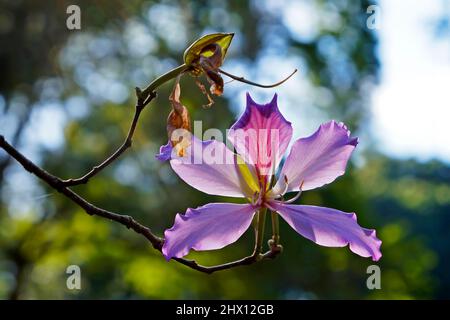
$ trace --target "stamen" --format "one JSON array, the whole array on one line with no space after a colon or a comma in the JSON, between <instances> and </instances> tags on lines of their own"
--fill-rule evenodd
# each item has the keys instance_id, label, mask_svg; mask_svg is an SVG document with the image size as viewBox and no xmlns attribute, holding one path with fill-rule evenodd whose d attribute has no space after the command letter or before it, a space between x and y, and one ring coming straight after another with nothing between
<instances>
[{"instance_id":1,"label":"stamen","mask_svg":"<svg viewBox=\"0 0 450 320\"><path fill-rule=\"evenodd\" d=\"M284 175L284 179L285 185L283 192L280 194L283 195L287 192L289 186L288 179L286 175Z\"/></svg>"},{"instance_id":2,"label":"stamen","mask_svg":"<svg viewBox=\"0 0 450 320\"><path fill-rule=\"evenodd\" d=\"M270 178L268 180L269 182L267 186L267 190L268 189L274 188L273 187L275 181L274 177L275 179L276 163L275 158L272 159L271 173Z\"/></svg>"},{"instance_id":3,"label":"stamen","mask_svg":"<svg viewBox=\"0 0 450 320\"><path fill-rule=\"evenodd\" d=\"M258 192L254 192L254 193L251 200L252 205L257 205L258 201L260 197L260 195L258 195Z\"/></svg>"},{"instance_id":4,"label":"stamen","mask_svg":"<svg viewBox=\"0 0 450 320\"><path fill-rule=\"evenodd\" d=\"M271 186L271 190L269 190L267 194L274 199L279 198L281 202L284 202L284 196L286 193L288 189L289 185L288 179L286 175L283 175L284 185L285 186L278 187L279 178L275 183L272 184L275 186ZM283 188L283 190L279 191L280 188ZM273 187L276 186L276 189Z\"/></svg>"},{"instance_id":5,"label":"stamen","mask_svg":"<svg viewBox=\"0 0 450 320\"><path fill-rule=\"evenodd\" d=\"M297 71L297 69L294 70L289 76L282 80L276 83L268 85L258 84L258 83L247 80L243 77L236 76L225 71L219 68L218 71L223 74L235 80L245 83L255 86L263 88L271 88L276 87L284 83L285 82L294 75Z\"/></svg>"},{"instance_id":6,"label":"stamen","mask_svg":"<svg viewBox=\"0 0 450 320\"><path fill-rule=\"evenodd\" d=\"M273 212L277 212L278 211L273 208L267 203L265 203L265 206L270 210Z\"/></svg>"},{"instance_id":7,"label":"stamen","mask_svg":"<svg viewBox=\"0 0 450 320\"><path fill-rule=\"evenodd\" d=\"M302 192L302 188L304 183L304 181L302 181L299 188L299 191L296 196L295 196L291 199L284 201L284 203L288 204L292 203L297 200L301 196Z\"/></svg>"}]
</instances>

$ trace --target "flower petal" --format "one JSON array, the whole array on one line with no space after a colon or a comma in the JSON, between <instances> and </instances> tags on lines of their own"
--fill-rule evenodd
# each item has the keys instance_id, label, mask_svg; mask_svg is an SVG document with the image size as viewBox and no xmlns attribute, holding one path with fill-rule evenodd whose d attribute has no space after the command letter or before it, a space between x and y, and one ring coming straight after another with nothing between
<instances>
[{"instance_id":1,"label":"flower petal","mask_svg":"<svg viewBox=\"0 0 450 320\"><path fill-rule=\"evenodd\" d=\"M163 162L167 161L171 159L172 155L173 148L170 141L165 145L162 145L160 148L159 154L156 154L155 157L158 160L162 162Z\"/></svg>"},{"instance_id":2,"label":"flower petal","mask_svg":"<svg viewBox=\"0 0 450 320\"><path fill-rule=\"evenodd\" d=\"M278 165L292 137L292 128L291 123L286 120L280 112L277 105L277 95L275 94L271 102L267 104L262 105L255 103L247 92L247 104L246 109L240 118L231 128L228 134L228 138L233 144L239 154L243 157L245 161L256 166L261 175L271 175L273 171Z\"/></svg>"},{"instance_id":3,"label":"flower petal","mask_svg":"<svg viewBox=\"0 0 450 320\"><path fill-rule=\"evenodd\" d=\"M177 175L191 186L205 193L214 195L234 197L251 197L259 190L255 171L251 166L247 166L237 155L228 149L224 143L214 140L202 141L192 135L190 140L191 144L183 151L181 156L172 150L170 165Z\"/></svg>"},{"instance_id":4,"label":"flower petal","mask_svg":"<svg viewBox=\"0 0 450 320\"><path fill-rule=\"evenodd\" d=\"M348 244L351 251L363 257L372 257L372 261L378 261L382 255L380 250L381 242L376 236L376 231L360 227L357 222L355 213L347 213L334 209L322 207L301 205L288 205L278 201L271 201L269 205L272 209L276 211L286 220L288 224L300 234L310 240L320 245L330 247L343 247Z\"/></svg>"},{"instance_id":5,"label":"flower petal","mask_svg":"<svg viewBox=\"0 0 450 320\"><path fill-rule=\"evenodd\" d=\"M197 251L220 249L238 240L251 224L256 208L249 204L212 203L195 209L188 208L185 215L177 214L173 227L165 231L165 239L162 252L168 261L173 257L181 258L189 253L190 249L199 250Z\"/></svg>"},{"instance_id":6,"label":"flower petal","mask_svg":"<svg viewBox=\"0 0 450 320\"><path fill-rule=\"evenodd\" d=\"M321 125L317 131L312 135L306 138L299 139L295 142L287 159L280 173L280 177L272 192L277 195L283 194L283 190L290 191L298 191L301 184L303 183L302 190L310 190L332 182L338 177L344 174L347 162L358 142L357 138L351 138L350 133L344 124L331 121ZM286 177L287 179L288 187L286 188Z\"/></svg>"}]
</instances>

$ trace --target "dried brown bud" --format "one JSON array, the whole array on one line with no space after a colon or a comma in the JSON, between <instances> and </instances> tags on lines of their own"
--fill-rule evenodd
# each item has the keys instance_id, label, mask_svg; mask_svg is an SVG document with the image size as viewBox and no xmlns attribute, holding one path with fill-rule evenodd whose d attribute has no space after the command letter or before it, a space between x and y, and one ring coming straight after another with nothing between
<instances>
[{"instance_id":1,"label":"dried brown bud","mask_svg":"<svg viewBox=\"0 0 450 320\"><path fill-rule=\"evenodd\" d=\"M228 48L234 35L232 34L223 34L219 33L205 36L199 39L195 42L185 51L184 58L186 65L188 65L190 74L196 77L204 74L210 86L210 93L219 96L223 94L224 86L224 82L219 73L219 69L222 65ZM213 101L207 94L209 103L207 106L212 106Z\"/></svg>"},{"instance_id":2,"label":"dried brown bud","mask_svg":"<svg viewBox=\"0 0 450 320\"><path fill-rule=\"evenodd\" d=\"M169 140L174 148L176 148L177 152L179 156L183 156L185 152L186 147L190 146L190 137L191 125L189 113L187 109L180 101L180 95L181 91L180 86L178 80L169 98L172 108L167 120L167 131Z\"/></svg>"},{"instance_id":3,"label":"dried brown bud","mask_svg":"<svg viewBox=\"0 0 450 320\"><path fill-rule=\"evenodd\" d=\"M204 72L206 76L207 80L211 85L210 90L211 94L219 96L223 94L224 84L222 77L218 74L218 68L223 64L222 55L222 48L217 44L210 44L204 48L204 50L200 56L199 63L201 68Z\"/></svg>"},{"instance_id":4,"label":"dried brown bud","mask_svg":"<svg viewBox=\"0 0 450 320\"><path fill-rule=\"evenodd\" d=\"M184 61L187 66L190 66L196 69L196 65L201 56L208 56L209 52L208 52L210 44L215 44L219 46L221 50L220 62L222 63L225 58L228 48L233 38L234 34L232 33L215 33L206 35L198 39L187 48L184 54ZM216 68L220 67L220 65L216 65Z\"/></svg>"}]
</instances>

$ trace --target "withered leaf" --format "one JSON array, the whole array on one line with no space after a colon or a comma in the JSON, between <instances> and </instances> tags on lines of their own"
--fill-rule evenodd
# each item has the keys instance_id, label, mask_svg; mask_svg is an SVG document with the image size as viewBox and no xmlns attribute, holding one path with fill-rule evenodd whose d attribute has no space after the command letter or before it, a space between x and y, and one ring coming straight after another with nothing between
<instances>
[{"instance_id":1,"label":"withered leaf","mask_svg":"<svg viewBox=\"0 0 450 320\"><path fill-rule=\"evenodd\" d=\"M221 47L217 44L211 44L203 49L211 53L206 56L202 54L199 60L199 64L201 68L204 72L206 76L207 80L211 85L210 90L211 94L219 96L223 94L224 82L222 78L219 74L217 70L222 64L222 60Z\"/></svg>"},{"instance_id":2,"label":"withered leaf","mask_svg":"<svg viewBox=\"0 0 450 320\"><path fill-rule=\"evenodd\" d=\"M187 109L180 101L180 96L181 90L178 79L169 98L172 108L167 120L167 131L169 140L174 148L176 148L177 154L182 157L185 153L185 149L190 145L190 141L191 123L189 113Z\"/></svg>"}]
</instances>

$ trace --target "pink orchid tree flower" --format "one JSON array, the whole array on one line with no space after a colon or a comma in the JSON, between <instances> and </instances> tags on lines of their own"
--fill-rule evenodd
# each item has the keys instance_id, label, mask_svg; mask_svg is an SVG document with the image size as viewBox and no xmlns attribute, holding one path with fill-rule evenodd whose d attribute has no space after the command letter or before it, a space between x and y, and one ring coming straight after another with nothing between
<instances>
[{"instance_id":1,"label":"pink orchid tree flower","mask_svg":"<svg viewBox=\"0 0 450 320\"><path fill-rule=\"evenodd\" d=\"M246 110L228 133L228 138L237 153L232 151L223 143L216 140L202 141L191 134L186 150L179 152L169 144L162 146L157 158L163 161L170 160L170 165L180 178L193 187L205 193L213 195L245 198L249 202L245 204L223 203L211 203L194 209L190 208L183 214L177 214L173 227L164 232L165 240L162 251L167 260L175 257L180 258L188 254L190 250L212 250L222 248L238 240L249 227L256 214L265 216L267 210L272 211L272 218L280 216L299 234L320 245L330 247L343 247L348 245L351 251L363 257L371 257L375 262L381 258L381 242L376 236L375 230L365 229L358 225L355 213L348 213L325 207L291 204L298 198L302 191L311 190L332 182L338 177L344 174L347 163L358 142L357 138L350 137L350 133L344 124L333 121L322 124L313 135L295 141L275 181L275 174L292 137L292 126L278 110L276 94L269 104L259 105L247 93L247 103ZM294 198L286 201L282 197L289 192L299 192ZM274 230L274 242L278 241L277 231Z\"/></svg>"}]
</instances>

